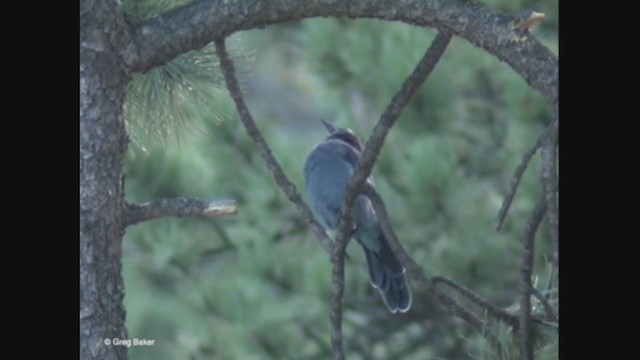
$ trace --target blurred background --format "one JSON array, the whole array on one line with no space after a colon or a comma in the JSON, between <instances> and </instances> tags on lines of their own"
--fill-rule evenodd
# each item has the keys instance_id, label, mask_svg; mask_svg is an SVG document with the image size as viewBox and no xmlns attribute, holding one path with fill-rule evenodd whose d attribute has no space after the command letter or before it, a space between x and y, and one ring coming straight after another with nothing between
<instances>
[{"instance_id":1,"label":"blurred background","mask_svg":"<svg viewBox=\"0 0 640 360\"><path fill-rule=\"evenodd\" d=\"M237 199L239 215L221 218L157 219L128 228L124 240L125 301L129 338L156 339L153 347L130 347L130 359L332 359L330 344L331 265L328 257L293 206L278 187L241 124L219 74L209 72L190 82L185 75L216 67L213 46L185 56L160 70L182 84L174 88L152 72L134 80L126 114L132 142L126 163L126 197L129 202L144 202L171 196ZM508 65L455 36L437 67L392 128L373 172L377 189L384 198L399 239L428 276L439 275L450 277L501 307L517 312L521 231L541 191L539 157L534 157L523 179L503 229L495 232L495 221L517 165L550 120L550 108ZM236 34L227 41L253 116L281 165L306 200L302 169L307 151L327 135L320 118L351 129L366 139L388 103L435 36L436 30L376 20L309 19ZM347 359L488 359L496 357L478 333L447 311L410 279L414 294L413 308L406 314L390 314L369 281L362 251L353 241L347 251L344 334ZM489 5L514 15L525 8L546 13L546 19L531 32L557 54L558 28L557 1L487 1ZM536 239L535 286L553 301L557 298L557 275L551 268L548 229L544 222ZM539 333L537 359L557 359L557 333ZM504 344L517 346L509 333L496 327Z\"/></svg>"}]
</instances>

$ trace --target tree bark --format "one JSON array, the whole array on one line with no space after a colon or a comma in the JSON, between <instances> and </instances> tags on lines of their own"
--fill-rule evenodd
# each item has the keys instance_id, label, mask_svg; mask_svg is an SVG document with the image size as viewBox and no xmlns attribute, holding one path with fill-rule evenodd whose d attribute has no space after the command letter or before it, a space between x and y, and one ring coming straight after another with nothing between
<instances>
[{"instance_id":1,"label":"tree bark","mask_svg":"<svg viewBox=\"0 0 640 360\"><path fill-rule=\"evenodd\" d=\"M113 0L82 0L80 4L80 242L80 354L82 359L127 359L127 347L107 345L105 340L126 339L125 314L123 303L124 289L122 274L122 237L124 233L123 161L127 145L127 138L122 109L129 73L118 52L127 42L127 30L119 5Z\"/></svg>"},{"instance_id":2,"label":"tree bark","mask_svg":"<svg viewBox=\"0 0 640 360\"><path fill-rule=\"evenodd\" d=\"M141 23L132 30L132 37L137 45L136 51L127 52L126 60L135 71L144 71L164 63L187 51L200 48L218 38L226 36L238 31L263 27L272 24L315 17L375 18L388 21L399 21L418 26L439 28L465 39L474 45L485 50L510 66L531 86L543 95L556 112L558 105L558 58L536 38L520 28L522 24L522 16L512 16L493 9L481 2L470 0L407 0L385 1L360 0L348 1L337 0L309 1L296 0L264 1L229 0L224 1L198 0Z\"/></svg>"}]
</instances>

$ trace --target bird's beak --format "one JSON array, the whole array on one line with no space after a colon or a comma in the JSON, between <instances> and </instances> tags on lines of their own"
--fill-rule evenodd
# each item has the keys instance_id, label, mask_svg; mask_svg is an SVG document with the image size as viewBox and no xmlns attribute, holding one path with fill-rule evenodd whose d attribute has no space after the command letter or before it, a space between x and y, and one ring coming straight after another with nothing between
<instances>
[{"instance_id":1,"label":"bird's beak","mask_svg":"<svg viewBox=\"0 0 640 360\"><path fill-rule=\"evenodd\" d=\"M323 119L321 119L322 122L329 132L330 134L334 133L337 129L330 123Z\"/></svg>"}]
</instances>

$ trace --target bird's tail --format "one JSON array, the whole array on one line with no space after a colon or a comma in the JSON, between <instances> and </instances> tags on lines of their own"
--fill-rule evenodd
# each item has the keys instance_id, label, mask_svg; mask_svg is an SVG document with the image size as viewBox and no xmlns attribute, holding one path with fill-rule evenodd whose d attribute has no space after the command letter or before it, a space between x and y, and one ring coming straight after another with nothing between
<instances>
[{"instance_id":1,"label":"bird's tail","mask_svg":"<svg viewBox=\"0 0 640 360\"><path fill-rule=\"evenodd\" d=\"M406 280L404 269L390 248L384 236L380 233L381 245L377 251L371 249L364 245L363 247L369 271L370 279L373 285L381 294L386 305L391 313L395 313L399 311L403 313L410 309L412 301L412 294Z\"/></svg>"}]
</instances>

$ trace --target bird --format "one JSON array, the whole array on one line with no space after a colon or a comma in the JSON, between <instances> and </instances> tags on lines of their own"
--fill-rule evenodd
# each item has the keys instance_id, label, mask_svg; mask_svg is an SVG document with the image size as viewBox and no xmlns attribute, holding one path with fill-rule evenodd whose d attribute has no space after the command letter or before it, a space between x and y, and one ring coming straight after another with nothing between
<instances>
[{"instance_id":1,"label":"bird","mask_svg":"<svg viewBox=\"0 0 640 360\"><path fill-rule=\"evenodd\" d=\"M364 147L362 142L352 130L347 128L339 128L322 119L324 125L329 133L326 139L312 147L305 160L303 173L309 202L316 218L326 231L333 233L337 230L341 209L345 199L348 185L359 161ZM369 199L363 195L359 195L355 202L352 214L353 229L350 234L361 246L364 252L371 284L378 290L386 306L391 313L405 313L410 309L412 302L412 294L405 276L405 270L391 249L380 226L378 218ZM366 181L373 186L371 175Z\"/></svg>"}]
</instances>

